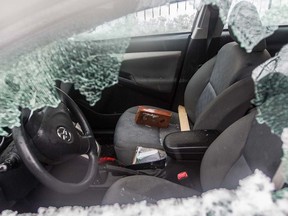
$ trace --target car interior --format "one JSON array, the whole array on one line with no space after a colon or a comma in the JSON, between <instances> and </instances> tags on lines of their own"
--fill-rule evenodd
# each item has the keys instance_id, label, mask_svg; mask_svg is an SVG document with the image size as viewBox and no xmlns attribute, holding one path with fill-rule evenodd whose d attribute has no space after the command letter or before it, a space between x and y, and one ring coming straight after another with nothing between
<instances>
[{"instance_id":1,"label":"car interior","mask_svg":"<svg viewBox=\"0 0 288 216\"><path fill-rule=\"evenodd\" d=\"M62 103L56 108L45 107L32 113L27 109L22 110L21 126L13 128L8 137L0 137L0 164L9 162L11 169L0 173L0 210L9 209L21 212L36 212L39 207L76 205L81 206L128 204L145 200L149 203L155 203L162 199L200 196L204 192L217 188L236 189L240 179L250 176L257 168L272 179L281 162L282 152L282 141L266 124L259 124L256 119L257 108L251 101L255 97L254 84L251 75L254 69L275 55L288 41L288 26L281 26L272 35L261 41L254 48L251 53L247 53L229 26L225 28L219 16L219 8L207 4L197 14L195 21L191 25L191 32L173 33L158 35L132 37L120 69L118 83L103 90L101 98L94 106L90 106L83 95L70 84L58 81L56 85ZM135 118L139 105L172 112L169 128L159 128L136 124ZM138 146L162 150L164 158L140 164L134 164L136 150ZM178 109L179 104L185 106L191 131L181 131ZM246 7L249 2L240 2L237 7ZM257 14L256 6L251 6ZM59 140L59 134L64 135Z\"/></svg>"}]
</instances>

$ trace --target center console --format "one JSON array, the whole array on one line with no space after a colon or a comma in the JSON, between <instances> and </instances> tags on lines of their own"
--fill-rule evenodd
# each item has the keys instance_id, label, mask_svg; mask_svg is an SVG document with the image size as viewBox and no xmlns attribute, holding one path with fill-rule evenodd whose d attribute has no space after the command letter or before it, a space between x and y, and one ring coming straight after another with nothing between
<instances>
[{"instance_id":1,"label":"center console","mask_svg":"<svg viewBox=\"0 0 288 216\"><path fill-rule=\"evenodd\" d=\"M195 130L193 131L176 132L167 135L164 140L163 146L167 155L176 160L201 160L204 154L212 142L218 137L220 133L215 130Z\"/></svg>"}]
</instances>

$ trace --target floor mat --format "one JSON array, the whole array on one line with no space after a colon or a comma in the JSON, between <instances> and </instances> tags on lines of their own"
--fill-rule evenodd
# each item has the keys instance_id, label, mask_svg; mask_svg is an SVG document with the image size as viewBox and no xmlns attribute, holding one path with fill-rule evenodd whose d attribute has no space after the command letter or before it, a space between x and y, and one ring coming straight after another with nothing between
<instances>
[{"instance_id":1,"label":"floor mat","mask_svg":"<svg viewBox=\"0 0 288 216\"><path fill-rule=\"evenodd\" d=\"M101 149L100 157L111 157L116 158L116 151L115 153L114 145L113 144L109 144L101 145L100 143Z\"/></svg>"}]
</instances>

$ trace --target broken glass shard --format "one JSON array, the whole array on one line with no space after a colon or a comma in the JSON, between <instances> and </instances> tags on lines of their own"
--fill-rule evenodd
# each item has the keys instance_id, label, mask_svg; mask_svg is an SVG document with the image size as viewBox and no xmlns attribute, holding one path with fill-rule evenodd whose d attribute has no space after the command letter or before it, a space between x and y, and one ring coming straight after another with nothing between
<instances>
[{"instance_id":1,"label":"broken glass shard","mask_svg":"<svg viewBox=\"0 0 288 216\"><path fill-rule=\"evenodd\" d=\"M277 30L279 25L287 25L288 7L288 2L274 0L270 5L268 1L263 2L263 5L252 1L228 0L204 0L201 4L211 4L217 6L219 9L220 17L224 25L228 24L233 32L234 35L240 43L241 47L247 50L247 52L251 52L256 45L262 40L273 34ZM259 14L260 18L260 22L255 18ZM236 12L241 10L241 13Z\"/></svg>"},{"instance_id":2,"label":"broken glass shard","mask_svg":"<svg viewBox=\"0 0 288 216\"><path fill-rule=\"evenodd\" d=\"M28 108L31 110L35 110L45 106L57 107L59 101L55 86L55 81L60 80L64 82L74 83L74 87L80 91L86 98L92 106L100 99L102 90L107 87L114 85L118 80L118 74L125 51L129 44L130 38L125 38L114 40L94 40L79 40L73 39L57 41L43 48L40 48L29 54L22 56L17 60L7 63L1 69L1 82L0 107L1 111L0 118L0 135L8 135L2 128L7 127L19 126L20 108Z\"/></svg>"},{"instance_id":3,"label":"broken glass shard","mask_svg":"<svg viewBox=\"0 0 288 216\"><path fill-rule=\"evenodd\" d=\"M288 114L288 65L287 61L288 57L288 45L285 45L278 54L274 57L270 59L254 70L252 76L254 80L255 84L255 98L253 102L257 107L258 112L257 119L260 123L266 123L271 129L277 135L281 136L283 143L283 151L284 155L282 159L284 166L284 176L287 183L288 181Z\"/></svg>"}]
</instances>

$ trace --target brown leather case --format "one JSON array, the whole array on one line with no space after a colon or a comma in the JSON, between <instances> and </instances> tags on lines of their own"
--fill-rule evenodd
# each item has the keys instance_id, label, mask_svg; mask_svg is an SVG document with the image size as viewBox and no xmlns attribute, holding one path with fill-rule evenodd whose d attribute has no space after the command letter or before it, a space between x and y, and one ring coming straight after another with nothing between
<instances>
[{"instance_id":1,"label":"brown leather case","mask_svg":"<svg viewBox=\"0 0 288 216\"><path fill-rule=\"evenodd\" d=\"M171 119L172 113L168 111L157 109L150 108L143 106L139 106L135 117L135 122L138 124L146 125L154 127L163 128L167 128L169 125Z\"/></svg>"}]
</instances>

